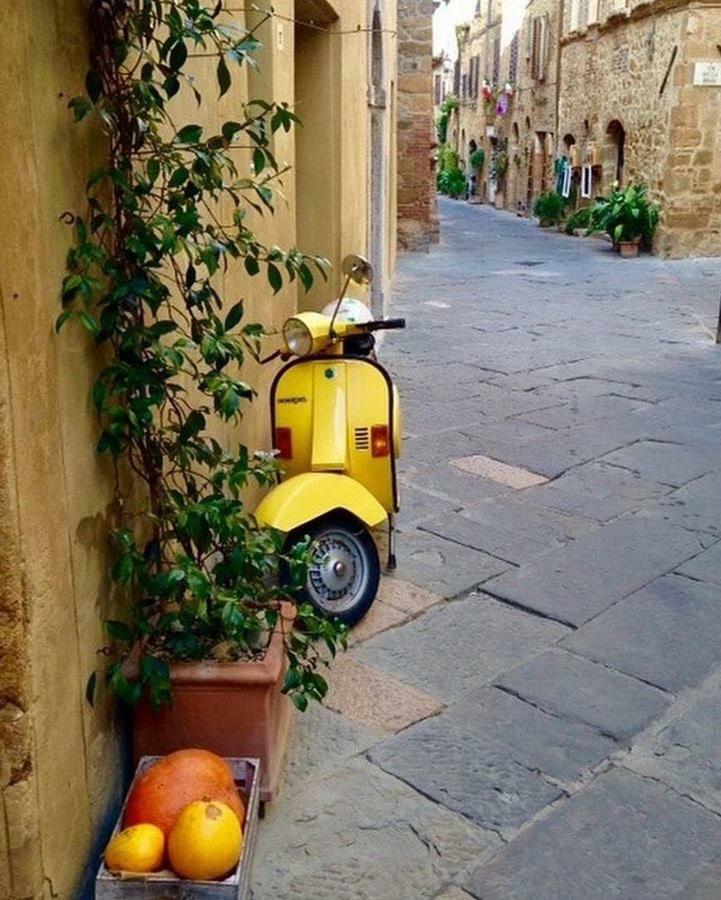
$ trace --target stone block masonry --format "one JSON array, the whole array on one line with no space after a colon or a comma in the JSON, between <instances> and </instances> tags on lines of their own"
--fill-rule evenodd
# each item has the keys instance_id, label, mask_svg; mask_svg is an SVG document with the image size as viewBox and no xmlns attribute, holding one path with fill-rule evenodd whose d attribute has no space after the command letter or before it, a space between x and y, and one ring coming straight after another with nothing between
<instances>
[{"instance_id":1,"label":"stone block masonry","mask_svg":"<svg viewBox=\"0 0 721 900\"><path fill-rule=\"evenodd\" d=\"M432 0L402 0L398 5L398 89L397 93L398 131L398 240L400 248L412 250L424 250L438 240L438 222L436 213L435 178L433 159L434 129L431 86L432 72Z\"/></svg>"}]
</instances>

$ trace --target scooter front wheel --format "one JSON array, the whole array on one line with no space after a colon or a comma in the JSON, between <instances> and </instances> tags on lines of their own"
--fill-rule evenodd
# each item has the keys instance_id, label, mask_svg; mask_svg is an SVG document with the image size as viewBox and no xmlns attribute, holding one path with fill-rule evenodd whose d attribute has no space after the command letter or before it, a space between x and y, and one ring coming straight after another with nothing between
<instances>
[{"instance_id":1,"label":"scooter front wheel","mask_svg":"<svg viewBox=\"0 0 721 900\"><path fill-rule=\"evenodd\" d=\"M291 546L309 537L311 556L306 583L298 593L298 600L310 602L322 615L336 618L350 627L356 624L367 613L377 594L381 569L377 547L366 527L351 515L336 513L319 519L289 535L287 543Z\"/></svg>"}]
</instances>

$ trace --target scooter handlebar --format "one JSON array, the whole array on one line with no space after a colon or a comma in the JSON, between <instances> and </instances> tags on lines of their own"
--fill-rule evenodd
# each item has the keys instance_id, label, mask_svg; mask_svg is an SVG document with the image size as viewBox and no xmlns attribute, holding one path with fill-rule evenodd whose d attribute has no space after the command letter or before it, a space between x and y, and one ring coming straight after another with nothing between
<instances>
[{"instance_id":1,"label":"scooter handlebar","mask_svg":"<svg viewBox=\"0 0 721 900\"><path fill-rule=\"evenodd\" d=\"M364 329L368 331L388 330L397 329L402 329L406 327L406 322L405 318L391 318L387 319L371 321L367 323L364 323Z\"/></svg>"}]
</instances>

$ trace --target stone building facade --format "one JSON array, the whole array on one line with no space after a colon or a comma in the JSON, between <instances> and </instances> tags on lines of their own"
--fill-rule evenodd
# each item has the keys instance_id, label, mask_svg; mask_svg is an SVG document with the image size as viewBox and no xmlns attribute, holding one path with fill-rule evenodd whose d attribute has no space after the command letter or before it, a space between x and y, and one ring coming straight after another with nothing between
<instances>
[{"instance_id":1,"label":"stone building facade","mask_svg":"<svg viewBox=\"0 0 721 900\"><path fill-rule=\"evenodd\" d=\"M567 9L561 46L561 81L559 115L560 150L575 145L574 162L592 164L593 194L606 194L615 183L644 182L663 211L655 248L665 256L721 255L721 3L701 0L626 0L601 0L597 3L586 0L574 0Z\"/></svg>"},{"instance_id":2,"label":"stone building facade","mask_svg":"<svg viewBox=\"0 0 721 900\"><path fill-rule=\"evenodd\" d=\"M85 4L71 0L19 3L0 39L3 120L23 124L5 139L0 160L0 180L5 227L0 245L0 752L0 899L90 898L95 866L122 797L129 759L125 720L100 679L94 708L85 699L86 682L99 663L98 649L107 642L103 620L120 617L109 584L110 540L117 500L112 465L95 452L99 428L88 394L102 360L91 339L82 340L70 326L57 336L53 332L70 233L59 217L67 210L84 211L84 181L101 160L103 142L90 120L75 125L66 103L82 91L89 55ZM275 0L275 14L256 34L263 46L257 69L244 67L223 99L216 102L214 70L197 71L202 83L212 85L199 109L192 97L176 96L175 122L196 122L213 131L250 97L289 102L303 119L304 127L275 135L274 154L292 167L283 177L284 201L273 217L249 217L264 242L324 254L337 263L344 254L357 251L374 259L378 283L385 292L393 271L395 247L395 0ZM231 302L244 296L248 317L276 330L300 305L318 309L335 296L339 272L305 296L290 284L273 298L262 279L247 280L241 263L229 266L218 289ZM240 424L221 437L234 446L241 439L253 450L271 447L265 392L274 368L248 366L243 375L260 393ZM252 24L237 12L237 25Z\"/></svg>"},{"instance_id":3,"label":"stone building facade","mask_svg":"<svg viewBox=\"0 0 721 900\"><path fill-rule=\"evenodd\" d=\"M528 0L519 33L500 51L500 82L507 78L514 90L506 115L500 116L478 99L474 59L480 59L481 78L489 79L495 92L501 87L493 79L494 59L485 36L501 26L491 16L492 7L481 1L472 20L458 31L460 49L455 88L460 106L450 128L450 140L464 163L476 142L487 150L486 167L476 190L481 199L529 216L538 195L557 186L557 166L570 165L572 203L583 206L620 184L644 183L663 210L654 249L666 256L721 254L721 8L720 0ZM500 147L508 152L506 176L493 185L489 163Z\"/></svg>"},{"instance_id":4,"label":"stone building facade","mask_svg":"<svg viewBox=\"0 0 721 900\"><path fill-rule=\"evenodd\" d=\"M531 214L536 196L554 187L554 162L557 146L557 120L559 77L559 42L561 31L561 4L556 0L530 0L526 7L522 24L517 34L518 50L517 77L509 127L509 164L505 202L507 208L523 214Z\"/></svg>"},{"instance_id":5,"label":"stone building facade","mask_svg":"<svg viewBox=\"0 0 721 900\"><path fill-rule=\"evenodd\" d=\"M435 147L436 141L433 108L433 79L432 32L433 0L398 0L398 111L397 116L398 140L398 240L400 248L408 250L424 250L438 240L438 222L436 210L435 177Z\"/></svg>"}]
</instances>

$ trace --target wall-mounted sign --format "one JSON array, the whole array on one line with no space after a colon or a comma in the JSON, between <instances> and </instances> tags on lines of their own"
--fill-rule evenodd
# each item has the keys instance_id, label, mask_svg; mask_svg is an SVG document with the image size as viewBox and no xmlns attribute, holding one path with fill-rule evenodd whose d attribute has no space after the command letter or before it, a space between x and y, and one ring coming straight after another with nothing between
<instances>
[{"instance_id":1,"label":"wall-mounted sign","mask_svg":"<svg viewBox=\"0 0 721 900\"><path fill-rule=\"evenodd\" d=\"M495 126L491 125L487 126L486 127L486 137L491 138L497 137L496 136L496 130Z\"/></svg>"},{"instance_id":2,"label":"wall-mounted sign","mask_svg":"<svg viewBox=\"0 0 721 900\"><path fill-rule=\"evenodd\" d=\"M702 61L695 63L693 85L706 86L716 87L721 86L721 61Z\"/></svg>"}]
</instances>

